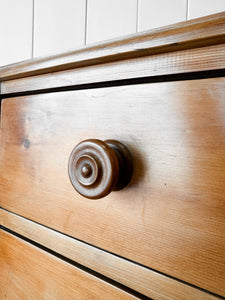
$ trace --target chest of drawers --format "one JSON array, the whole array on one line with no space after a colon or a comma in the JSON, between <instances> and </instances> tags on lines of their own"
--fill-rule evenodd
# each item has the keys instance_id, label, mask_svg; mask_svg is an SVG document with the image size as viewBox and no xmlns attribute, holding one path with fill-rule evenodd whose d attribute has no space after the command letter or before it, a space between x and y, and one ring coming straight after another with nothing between
<instances>
[{"instance_id":1,"label":"chest of drawers","mask_svg":"<svg viewBox=\"0 0 225 300\"><path fill-rule=\"evenodd\" d=\"M225 72L225 14L215 15L105 43L61 55L19 63L0 70L1 86L1 135L0 172L1 267L2 271L1 296L13 299L122 299L128 298L179 299L218 299L225 296L225 216L224 212L225 194ZM88 199L80 195L71 184L68 168L70 154L76 145L87 139L107 140L112 139L120 142L128 148L132 156L133 170L132 178L127 186L100 199ZM99 168L98 177L105 176L105 168ZM79 282L75 288L73 282ZM112 169L115 174L115 164Z\"/></svg>"}]
</instances>

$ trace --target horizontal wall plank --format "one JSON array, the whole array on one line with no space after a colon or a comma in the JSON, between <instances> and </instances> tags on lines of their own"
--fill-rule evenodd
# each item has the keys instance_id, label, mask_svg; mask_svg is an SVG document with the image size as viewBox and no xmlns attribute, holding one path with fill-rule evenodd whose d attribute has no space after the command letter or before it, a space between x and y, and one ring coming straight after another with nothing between
<instances>
[{"instance_id":1,"label":"horizontal wall plank","mask_svg":"<svg viewBox=\"0 0 225 300\"><path fill-rule=\"evenodd\" d=\"M7 211L0 209L0 224L5 227L54 251L74 261L108 277L145 295L154 299L160 299L189 300L190 298L193 300L214 300L219 298L213 295L161 274L149 269L143 267L114 255L84 243L55 231L36 223Z\"/></svg>"},{"instance_id":2,"label":"horizontal wall plank","mask_svg":"<svg viewBox=\"0 0 225 300\"><path fill-rule=\"evenodd\" d=\"M1 91L2 95L28 91L34 91L85 84L127 79L131 79L164 75L182 74L191 72L217 70L224 69L225 65L224 57L225 55L225 44L213 46L204 47L176 52L154 55L135 59L126 60L119 62L115 62L82 68L29 77L25 78L6 81L2 82Z\"/></svg>"},{"instance_id":3,"label":"horizontal wall plank","mask_svg":"<svg viewBox=\"0 0 225 300\"><path fill-rule=\"evenodd\" d=\"M106 42L99 43L95 45L82 48L78 50L58 55L35 59L6 67L0 68L0 80L6 80L30 76L63 70L65 70L109 62L118 61L161 53L166 53L186 49L195 48L201 46L208 46L216 44L220 44L225 42L225 12L211 16L193 20L161 28L140 33Z\"/></svg>"}]
</instances>

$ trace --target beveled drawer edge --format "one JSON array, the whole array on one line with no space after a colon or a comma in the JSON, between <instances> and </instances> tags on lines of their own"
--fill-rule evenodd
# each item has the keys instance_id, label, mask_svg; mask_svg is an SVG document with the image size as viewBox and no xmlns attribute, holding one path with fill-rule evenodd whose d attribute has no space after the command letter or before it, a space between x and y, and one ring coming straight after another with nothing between
<instances>
[{"instance_id":1,"label":"beveled drawer edge","mask_svg":"<svg viewBox=\"0 0 225 300\"><path fill-rule=\"evenodd\" d=\"M170 76L170 81L174 75L174 80L177 80L179 74L180 81L185 78L185 74L193 73L200 73L199 78L203 77L202 72L208 72L207 77L214 76L212 71L219 71L224 74L225 66L224 55L225 57L225 44L204 47L153 55L120 61L81 68L73 69L66 71L61 71L18 79L5 81L2 82L2 90L1 88L2 97L11 97L15 94L19 96L23 94L42 93L71 89L77 89L90 88L89 84L95 87L107 86L111 86L117 84L124 84L122 80L126 80L125 84L131 84L141 82L161 81ZM221 76L217 73L216 77Z\"/></svg>"},{"instance_id":2,"label":"beveled drawer edge","mask_svg":"<svg viewBox=\"0 0 225 300\"><path fill-rule=\"evenodd\" d=\"M155 29L149 30L99 43L86 46L76 50L64 53L32 59L13 64L0 68L0 80L7 80L59 71L66 70L104 63L123 60L161 53L164 53L199 47L219 44L225 41L225 35L224 31L225 25L225 12L221 12L216 14L170 25Z\"/></svg>"},{"instance_id":3,"label":"beveled drawer edge","mask_svg":"<svg viewBox=\"0 0 225 300\"><path fill-rule=\"evenodd\" d=\"M146 268L85 243L70 237L32 221L0 208L0 225L53 251L73 261L107 277L144 295L156 299L166 299L189 300L191 296L191 300L211 300L219 299L221 298L207 292L157 272Z\"/></svg>"},{"instance_id":4,"label":"beveled drawer edge","mask_svg":"<svg viewBox=\"0 0 225 300\"><path fill-rule=\"evenodd\" d=\"M67 299L90 299L90 292L93 299L103 299L107 294L107 300L121 299L126 300L146 300L146 298L138 293L136 295L115 285L111 282L106 281L102 278L95 276L73 264L52 253L46 252L46 250L40 248L21 237L0 227L0 291L0 299L6 298L12 300L19 299L38 299L47 300L52 299L56 300Z\"/></svg>"}]
</instances>

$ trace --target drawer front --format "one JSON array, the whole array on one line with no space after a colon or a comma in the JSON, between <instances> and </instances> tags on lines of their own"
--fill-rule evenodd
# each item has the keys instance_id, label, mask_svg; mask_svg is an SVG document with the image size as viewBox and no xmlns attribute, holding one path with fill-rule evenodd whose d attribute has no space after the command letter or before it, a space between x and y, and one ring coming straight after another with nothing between
<instances>
[{"instance_id":1,"label":"drawer front","mask_svg":"<svg viewBox=\"0 0 225 300\"><path fill-rule=\"evenodd\" d=\"M211 79L158 83L55 93L13 98L4 100L2 106L2 134L0 173L0 197L2 207L33 220L116 254L216 293L225 296L224 282L225 278L225 195L225 111L224 92L225 80L221 78ZM73 189L68 174L68 160L71 152L75 145L88 138L104 139L115 139L124 143L132 153L134 164L134 173L130 183L124 190L113 192L100 200L90 200L82 197Z\"/></svg>"},{"instance_id":2,"label":"drawer front","mask_svg":"<svg viewBox=\"0 0 225 300\"><path fill-rule=\"evenodd\" d=\"M35 247L12 235L0 230L0 270L0 299L22 300L29 299L51 300L72 299L105 299L106 296L109 299L139 299L135 297L73 266Z\"/></svg>"}]
</instances>

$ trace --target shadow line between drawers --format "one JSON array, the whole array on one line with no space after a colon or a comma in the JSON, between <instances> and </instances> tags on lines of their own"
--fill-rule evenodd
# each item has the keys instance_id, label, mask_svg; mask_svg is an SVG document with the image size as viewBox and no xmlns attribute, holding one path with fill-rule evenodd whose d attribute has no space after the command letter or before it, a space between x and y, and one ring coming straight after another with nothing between
<instances>
[{"instance_id":1,"label":"shadow line between drawers","mask_svg":"<svg viewBox=\"0 0 225 300\"><path fill-rule=\"evenodd\" d=\"M49 254L54 256L63 261L89 274L94 276L95 277L108 283L109 284L114 286L138 298L138 299L147 300L152 299L139 293L115 281L105 276L86 267L54 251L38 243L34 242L34 241L23 236L14 231L11 230L5 227L0 225L0 230L2 230L32 245Z\"/></svg>"},{"instance_id":2,"label":"shadow line between drawers","mask_svg":"<svg viewBox=\"0 0 225 300\"><path fill-rule=\"evenodd\" d=\"M0 228L42 249L75 266L80 268L89 273L117 286L141 299L147 299L145 296L155 299L160 299L163 297L170 299L190 299L191 294L193 299L203 300L212 299L224 299L223 297L210 292L186 282L147 267L94 246L64 234L18 215L0 207Z\"/></svg>"},{"instance_id":3,"label":"shadow line between drawers","mask_svg":"<svg viewBox=\"0 0 225 300\"><path fill-rule=\"evenodd\" d=\"M126 86L130 85L151 83L170 82L175 81L194 80L210 78L225 77L225 69L215 69L217 70L202 71L182 73L177 73L167 75L149 76L147 77L131 78L116 80L101 82L89 83L73 85L59 87L39 89L35 89L26 91L17 92L1 94L1 89L0 92L0 101L2 99L14 97L27 96L50 93L59 92L71 91L80 90L91 89L112 87L119 86Z\"/></svg>"}]
</instances>

